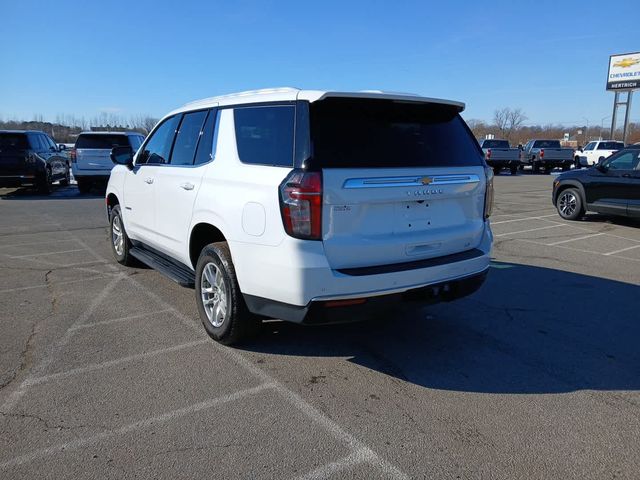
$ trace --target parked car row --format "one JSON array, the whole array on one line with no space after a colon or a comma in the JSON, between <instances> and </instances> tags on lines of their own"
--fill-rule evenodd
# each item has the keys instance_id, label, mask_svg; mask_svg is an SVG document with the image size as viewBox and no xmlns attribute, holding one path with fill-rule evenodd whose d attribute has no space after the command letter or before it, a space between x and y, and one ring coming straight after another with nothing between
<instances>
[{"instance_id":1,"label":"parked car row","mask_svg":"<svg viewBox=\"0 0 640 480\"><path fill-rule=\"evenodd\" d=\"M624 143L619 141L601 140L589 142L584 148L580 147L576 150L570 148L562 147L559 140L541 139L531 139L523 146L512 148L507 140L491 139L481 139L479 143L484 153L486 163L494 169L494 173L498 174L504 169L509 169L513 175L526 166L530 166L533 173L550 173L554 168L559 168L563 171L568 171L574 166L575 168L590 167L597 164L624 147Z\"/></svg>"}]
</instances>

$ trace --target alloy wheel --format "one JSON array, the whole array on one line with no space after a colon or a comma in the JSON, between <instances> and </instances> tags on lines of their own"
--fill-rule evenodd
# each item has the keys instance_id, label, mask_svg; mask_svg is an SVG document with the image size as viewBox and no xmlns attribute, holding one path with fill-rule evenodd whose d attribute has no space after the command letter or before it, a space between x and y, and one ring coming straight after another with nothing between
<instances>
[{"instance_id":1,"label":"alloy wheel","mask_svg":"<svg viewBox=\"0 0 640 480\"><path fill-rule=\"evenodd\" d=\"M124 234L122 228L121 220L119 215L116 215L113 220L112 229L112 240L115 252L118 256L122 256L124 251Z\"/></svg>"},{"instance_id":2,"label":"alloy wheel","mask_svg":"<svg viewBox=\"0 0 640 480\"><path fill-rule=\"evenodd\" d=\"M216 264L209 262L204 266L200 281L200 286L202 303L208 320L212 326L218 328L223 325L227 316L228 304L227 300L228 296L228 290L221 270Z\"/></svg>"},{"instance_id":3,"label":"alloy wheel","mask_svg":"<svg viewBox=\"0 0 640 480\"><path fill-rule=\"evenodd\" d=\"M577 208L577 199L575 195L571 192L566 192L561 195L559 203L559 207L560 211L564 216L568 217L574 214Z\"/></svg>"}]
</instances>

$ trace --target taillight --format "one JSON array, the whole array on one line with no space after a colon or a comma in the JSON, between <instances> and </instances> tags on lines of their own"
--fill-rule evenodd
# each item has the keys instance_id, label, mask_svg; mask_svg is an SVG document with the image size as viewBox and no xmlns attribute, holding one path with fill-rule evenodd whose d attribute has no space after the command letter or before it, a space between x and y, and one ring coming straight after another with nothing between
<instances>
[{"instance_id":1,"label":"taillight","mask_svg":"<svg viewBox=\"0 0 640 480\"><path fill-rule=\"evenodd\" d=\"M487 149L486 158L486 159L490 159L491 157L491 149Z\"/></svg>"},{"instance_id":2,"label":"taillight","mask_svg":"<svg viewBox=\"0 0 640 480\"><path fill-rule=\"evenodd\" d=\"M322 174L318 172L307 172L300 170L293 170L285 179L280 186L280 205L283 222L286 233L294 238L317 240L321 240L322 224Z\"/></svg>"},{"instance_id":3,"label":"taillight","mask_svg":"<svg viewBox=\"0 0 640 480\"><path fill-rule=\"evenodd\" d=\"M484 218L488 219L492 213L494 201L494 187L493 183L494 175L493 171L490 167L485 168L486 186L485 196L484 213Z\"/></svg>"},{"instance_id":4,"label":"taillight","mask_svg":"<svg viewBox=\"0 0 640 480\"><path fill-rule=\"evenodd\" d=\"M76 161L76 149L74 148L70 150L70 159L72 163L75 163Z\"/></svg>"},{"instance_id":5,"label":"taillight","mask_svg":"<svg viewBox=\"0 0 640 480\"><path fill-rule=\"evenodd\" d=\"M540 158L544 158L544 149L540 149Z\"/></svg>"}]
</instances>

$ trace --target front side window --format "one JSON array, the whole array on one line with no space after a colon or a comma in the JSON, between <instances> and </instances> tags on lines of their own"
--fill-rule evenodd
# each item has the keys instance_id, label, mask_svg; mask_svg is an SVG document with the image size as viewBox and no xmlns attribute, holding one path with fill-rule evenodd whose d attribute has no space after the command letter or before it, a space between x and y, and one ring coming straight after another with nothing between
<instances>
[{"instance_id":1,"label":"front side window","mask_svg":"<svg viewBox=\"0 0 640 480\"><path fill-rule=\"evenodd\" d=\"M276 105L272 106L234 108L234 119L237 147L239 157L242 163L292 167L293 165L295 107L286 105Z\"/></svg>"},{"instance_id":2,"label":"front side window","mask_svg":"<svg viewBox=\"0 0 640 480\"><path fill-rule=\"evenodd\" d=\"M595 143L593 142L591 142L587 144L584 149L586 151L590 151L594 149Z\"/></svg>"},{"instance_id":3,"label":"front side window","mask_svg":"<svg viewBox=\"0 0 640 480\"><path fill-rule=\"evenodd\" d=\"M640 152L636 151L628 151L615 156L610 157L610 158L606 163L606 167L611 170L633 170L638 167L639 159Z\"/></svg>"},{"instance_id":4,"label":"front side window","mask_svg":"<svg viewBox=\"0 0 640 480\"><path fill-rule=\"evenodd\" d=\"M207 114L207 110L189 113L184 115L177 134L171 157L171 165L193 165L194 160L194 156L202 127Z\"/></svg>"},{"instance_id":5,"label":"front side window","mask_svg":"<svg viewBox=\"0 0 640 480\"><path fill-rule=\"evenodd\" d=\"M176 130L181 116L177 115L166 119L151 135L135 163L138 164L164 164L168 163L169 158Z\"/></svg>"}]
</instances>

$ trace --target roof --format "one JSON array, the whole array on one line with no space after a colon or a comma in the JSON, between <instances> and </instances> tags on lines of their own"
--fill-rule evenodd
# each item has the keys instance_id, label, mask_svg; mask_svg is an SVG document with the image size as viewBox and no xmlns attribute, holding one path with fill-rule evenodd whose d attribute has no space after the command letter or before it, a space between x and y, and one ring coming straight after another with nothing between
<instances>
[{"instance_id":1,"label":"roof","mask_svg":"<svg viewBox=\"0 0 640 480\"><path fill-rule=\"evenodd\" d=\"M29 133L41 133L45 134L45 132L41 130L0 130L0 133L16 133L20 134Z\"/></svg>"},{"instance_id":2,"label":"roof","mask_svg":"<svg viewBox=\"0 0 640 480\"><path fill-rule=\"evenodd\" d=\"M89 134L104 135L142 135L141 133L133 131L83 131L78 134L78 136L81 135Z\"/></svg>"},{"instance_id":3,"label":"roof","mask_svg":"<svg viewBox=\"0 0 640 480\"><path fill-rule=\"evenodd\" d=\"M442 104L454 106L461 111L466 107L464 103L450 100L431 98L409 93L374 90L367 90L347 92L341 91L306 90L288 87L281 87L247 91L212 97L190 102L170 113L171 114L202 108L208 108L218 106L271 102L304 100L314 102L329 97L363 98L397 100L401 101Z\"/></svg>"}]
</instances>

